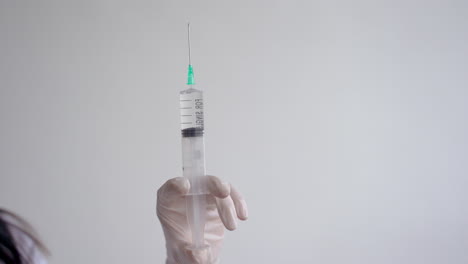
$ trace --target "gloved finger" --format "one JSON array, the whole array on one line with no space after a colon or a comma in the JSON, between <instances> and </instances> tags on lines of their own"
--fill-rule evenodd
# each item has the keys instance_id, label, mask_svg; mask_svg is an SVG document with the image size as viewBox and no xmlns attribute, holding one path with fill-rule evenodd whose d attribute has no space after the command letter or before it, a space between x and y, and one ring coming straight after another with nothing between
<instances>
[{"instance_id":1,"label":"gloved finger","mask_svg":"<svg viewBox=\"0 0 468 264\"><path fill-rule=\"evenodd\" d=\"M158 191L158 197L165 196L170 196L168 197L177 196L182 196L188 193L188 192L190 188L190 183L187 178L181 177L177 177L171 179L167 181L162 185Z\"/></svg>"},{"instance_id":2,"label":"gloved finger","mask_svg":"<svg viewBox=\"0 0 468 264\"><path fill-rule=\"evenodd\" d=\"M231 185L231 191L230 195L234 203L235 209L236 209L237 217L241 220L247 220L248 216L248 210L247 205L243 197L238 190Z\"/></svg>"},{"instance_id":3,"label":"gloved finger","mask_svg":"<svg viewBox=\"0 0 468 264\"><path fill-rule=\"evenodd\" d=\"M223 199L217 198L215 198L216 202L216 204L220 218L226 228L231 231L235 230L237 226L236 218L235 217L236 215L234 203L230 196L227 197Z\"/></svg>"},{"instance_id":4,"label":"gloved finger","mask_svg":"<svg viewBox=\"0 0 468 264\"><path fill-rule=\"evenodd\" d=\"M220 198L225 198L229 196L230 192L230 184L222 181L221 179L215 176L208 176L210 175L206 176L206 182L208 189L209 192L214 196Z\"/></svg>"}]
</instances>

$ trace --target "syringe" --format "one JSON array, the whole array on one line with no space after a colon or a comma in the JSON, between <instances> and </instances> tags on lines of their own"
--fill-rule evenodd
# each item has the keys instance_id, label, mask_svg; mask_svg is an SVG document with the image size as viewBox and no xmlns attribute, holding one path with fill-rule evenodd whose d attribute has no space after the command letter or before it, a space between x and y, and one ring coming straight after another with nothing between
<instances>
[{"instance_id":1,"label":"syringe","mask_svg":"<svg viewBox=\"0 0 468 264\"><path fill-rule=\"evenodd\" d=\"M190 29L190 24L188 24L188 43L189 55L188 78L187 85L190 87L180 92L180 110L182 141L183 171L183 176L189 179L191 188L186 198L187 218L192 234L192 245L193 249L203 249L207 247L204 237L204 233L206 218L206 198L207 190L204 178L205 172L204 137L203 138L204 128L203 97L203 92L194 88L194 75L191 60Z\"/></svg>"}]
</instances>

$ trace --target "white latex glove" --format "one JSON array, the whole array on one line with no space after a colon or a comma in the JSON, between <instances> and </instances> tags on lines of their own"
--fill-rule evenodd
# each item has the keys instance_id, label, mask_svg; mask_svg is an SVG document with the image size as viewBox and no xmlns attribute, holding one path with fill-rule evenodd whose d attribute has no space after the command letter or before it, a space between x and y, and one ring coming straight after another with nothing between
<instances>
[{"instance_id":1,"label":"white latex glove","mask_svg":"<svg viewBox=\"0 0 468 264\"><path fill-rule=\"evenodd\" d=\"M212 176L206 176L208 189L210 193L207 197L205 236L205 242L210 246L204 251L193 251L189 248L191 240L191 232L188 224L186 212L186 201L185 194L187 194L190 188L190 182L185 178L181 177L170 179L158 190L157 197L157 215L162 225L166 240L167 256L166 264L211 264L218 263L221 248L224 235L224 227L231 231L236 229L237 225L236 217L241 220L246 220L248 216L247 205L239 192L228 183L223 183L218 177Z\"/></svg>"}]
</instances>

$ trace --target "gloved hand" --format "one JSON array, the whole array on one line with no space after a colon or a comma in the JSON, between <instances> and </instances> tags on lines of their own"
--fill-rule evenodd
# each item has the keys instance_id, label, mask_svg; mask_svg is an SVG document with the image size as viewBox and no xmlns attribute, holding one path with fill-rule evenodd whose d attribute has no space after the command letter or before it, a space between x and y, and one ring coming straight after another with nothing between
<instances>
[{"instance_id":1,"label":"gloved hand","mask_svg":"<svg viewBox=\"0 0 468 264\"><path fill-rule=\"evenodd\" d=\"M210 247L203 251L195 251L190 249L191 233L186 214L186 195L191 187L188 179L181 177L170 179L158 190L157 197L157 215L162 225L166 240L167 256L166 264L214 264L219 262L219 257L224 235L224 227L231 231L236 229L237 225L236 217L241 220L246 220L248 216L247 205L239 192L228 183L223 183L218 177L212 176L205 176L209 193L207 197L205 236L205 241Z\"/></svg>"}]
</instances>

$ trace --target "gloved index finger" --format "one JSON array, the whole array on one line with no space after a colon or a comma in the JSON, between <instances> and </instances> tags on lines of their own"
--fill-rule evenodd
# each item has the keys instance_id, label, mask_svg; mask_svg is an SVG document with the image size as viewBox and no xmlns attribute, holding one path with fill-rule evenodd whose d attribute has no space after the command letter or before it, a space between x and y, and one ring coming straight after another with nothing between
<instances>
[{"instance_id":1,"label":"gloved index finger","mask_svg":"<svg viewBox=\"0 0 468 264\"><path fill-rule=\"evenodd\" d=\"M230 184L222 181L221 179L215 176L211 176L210 175L206 176L206 182L208 189L209 193L218 198L225 198L229 196L231 191Z\"/></svg>"},{"instance_id":2,"label":"gloved index finger","mask_svg":"<svg viewBox=\"0 0 468 264\"><path fill-rule=\"evenodd\" d=\"M190 188L190 183L187 178L181 177L177 177L171 179L167 181L162 185L158 191L158 196L164 195L164 196L168 195L172 195L181 196L187 194Z\"/></svg>"}]
</instances>

